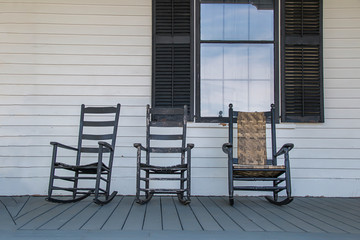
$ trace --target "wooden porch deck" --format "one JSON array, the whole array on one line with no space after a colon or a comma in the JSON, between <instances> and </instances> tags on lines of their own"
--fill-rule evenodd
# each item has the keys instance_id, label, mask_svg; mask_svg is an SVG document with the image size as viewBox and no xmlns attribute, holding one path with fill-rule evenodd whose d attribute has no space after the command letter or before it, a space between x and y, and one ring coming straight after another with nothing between
<instances>
[{"instance_id":1,"label":"wooden porch deck","mask_svg":"<svg viewBox=\"0 0 360 240\"><path fill-rule=\"evenodd\" d=\"M246 239L271 239L360 239L360 198L297 198L289 205L280 207L272 205L263 198L257 197L237 197L233 207L229 206L226 197L193 197L190 205L184 206L179 203L176 197L160 196L155 197L146 205L135 204L133 196L117 196L110 204L103 206L99 206L93 203L91 197L77 203L67 204L59 204L47 202L44 197L23 196L21 197L0 197L0 236L10 239L17 239L23 236L32 236L37 239L57 236L62 239L81 239L85 238L96 239L120 239L155 239L184 238L184 235L190 235L199 239L216 239L230 237L239 237L239 233Z\"/></svg>"}]
</instances>

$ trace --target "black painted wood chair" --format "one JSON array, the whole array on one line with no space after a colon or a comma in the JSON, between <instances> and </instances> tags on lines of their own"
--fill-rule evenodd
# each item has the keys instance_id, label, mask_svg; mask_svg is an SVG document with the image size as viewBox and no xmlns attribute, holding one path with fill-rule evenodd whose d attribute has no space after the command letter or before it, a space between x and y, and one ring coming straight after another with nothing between
<instances>
[{"instance_id":1,"label":"black painted wood chair","mask_svg":"<svg viewBox=\"0 0 360 240\"><path fill-rule=\"evenodd\" d=\"M140 143L135 143L134 146L137 150L137 166L136 189L136 199L137 203L141 204L148 203L154 194L177 194L179 201L184 204L190 203L191 167L191 149L195 146L191 143L186 144L187 114L187 105L182 108L151 108L147 104L146 121L146 145L144 146ZM142 157L142 152L145 152L145 157ZM141 195L143 192L145 196Z\"/></svg>"},{"instance_id":2,"label":"black painted wood chair","mask_svg":"<svg viewBox=\"0 0 360 240\"><path fill-rule=\"evenodd\" d=\"M94 202L101 205L108 203L116 196L117 192L115 191L110 194L110 190L111 176L120 111L120 103L115 107L87 107L83 104L81 108L79 134L77 147L73 147L56 142L50 142L53 147L53 151L50 175L48 194L47 200L53 202L65 203L78 201L83 199L94 193L95 197ZM54 197L54 192L58 193L64 191L72 193L70 197ZM58 153L60 149L69 150L74 152L73 157L69 156L70 152Z\"/></svg>"},{"instance_id":3,"label":"black painted wood chair","mask_svg":"<svg viewBox=\"0 0 360 240\"><path fill-rule=\"evenodd\" d=\"M291 185L290 172L289 151L295 146L291 143L284 144L277 152L276 141L275 108L272 103L270 112L244 112L234 111L231 103L229 106L229 142L224 144L222 148L224 152L228 155L228 175L229 201L232 206L234 203L234 190L253 191L268 191L272 192L272 197L266 195L266 199L270 202L277 205L284 205L290 203L293 199L291 195ZM271 146L272 152L269 160L266 152L266 123L270 121L271 129ZM234 143L233 130L237 123L237 147ZM277 158L282 155L284 156L284 164L278 164ZM279 193L284 190L286 191L286 197L279 196ZM235 146L237 149L237 157L234 157Z\"/></svg>"}]
</instances>

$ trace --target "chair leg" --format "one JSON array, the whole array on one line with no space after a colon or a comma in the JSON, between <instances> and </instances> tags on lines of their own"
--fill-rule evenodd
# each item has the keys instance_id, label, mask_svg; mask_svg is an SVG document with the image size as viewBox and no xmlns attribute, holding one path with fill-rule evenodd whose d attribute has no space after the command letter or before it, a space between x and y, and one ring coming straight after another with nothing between
<instances>
[{"instance_id":1,"label":"chair leg","mask_svg":"<svg viewBox=\"0 0 360 240\"><path fill-rule=\"evenodd\" d=\"M232 207L234 203L234 196L233 198L234 192L234 186L233 179L232 170L231 168L231 173L229 170L228 183L229 199L229 203Z\"/></svg>"},{"instance_id":2,"label":"chair leg","mask_svg":"<svg viewBox=\"0 0 360 240\"><path fill-rule=\"evenodd\" d=\"M105 193L104 191L105 200L103 201L99 199L100 191L100 187L101 177L103 172L102 171L103 163L102 165L103 156L102 158L103 150L102 146L100 146L99 151L98 157L97 172L95 188L95 197L93 201L95 203L99 205L103 205L108 203L113 200L113 198L117 195L117 191L114 191L109 197L110 189L111 173L111 169L110 169L107 171L105 171L106 176L107 174Z\"/></svg>"},{"instance_id":3,"label":"chair leg","mask_svg":"<svg viewBox=\"0 0 360 240\"><path fill-rule=\"evenodd\" d=\"M99 198L96 198L92 201L95 203L99 205L104 205L110 202L114 199L118 192L116 191L115 191L110 195L108 195L106 199L105 200L105 201L100 200Z\"/></svg>"},{"instance_id":4,"label":"chair leg","mask_svg":"<svg viewBox=\"0 0 360 240\"><path fill-rule=\"evenodd\" d=\"M98 201L100 188L101 168L102 167L101 164L98 164L97 174L96 179L94 192L95 198L94 197L94 202L97 202Z\"/></svg>"},{"instance_id":5,"label":"chair leg","mask_svg":"<svg viewBox=\"0 0 360 240\"><path fill-rule=\"evenodd\" d=\"M137 169L136 186L136 203L141 204L141 205L146 203L150 201L152 198L154 193L153 192L145 191L145 199L141 199L140 192L140 184L141 178L140 180L141 174L141 169L139 165L138 165ZM149 181L150 180L145 180L145 188L148 189L149 187ZM146 171L146 178L148 179L149 177L149 173L150 172Z\"/></svg>"},{"instance_id":6,"label":"chair leg","mask_svg":"<svg viewBox=\"0 0 360 240\"><path fill-rule=\"evenodd\" d=\"M52 194L53 185L54 183L55 168L54 164L55 165L57 153L57 147L55 144L53 147L52 161L51 165L50 174L48 190L48 198L51 198Z\"/></svg>"},{"instance_id":7,"label":"chair leg","mask_svg":"<svg viewBox=\"0 0 360 240\"><path fill-rule=\"evenodd\" d=\"M139 196L136 197L136 203L140 204L141 205L145 204L151 200L154 194L154 192L152 192L146 191L145 199L141 199L140 197L140 193Z\"/></svg>"},{"instance_id":8,"label":"chair leg","mask_svg":"<svg viewBox=\"0 0 360 240\"><path fill-rule=\"evenodd\" d=\"M188 163L188 168L186 171L186 179L187 180L180 180L180 189L184 191L183 192L179 192L177 193L178 199L183 205L186 205L190 203L191 202L190 195L191 195L190 190L190 184L191 186L190 178L191 180L190 173L189 165ZM185 171L182 171L180 175L181 179L184 179L185 175ZM185 186L185 182L186 181L186 189ZM185 195L185 191L186 193L186 198Z\"/></svg>"},{"instance_id":9,"label":"chair leg","mask_svg":"<svg viewBox=\"0 0 360 240\"><path fill-rule=\"evenodd\" d=\"M187 194L187 197L184 197L184 192L180 192L182 193L177 193L178 198L180 203L183 203L181 204L186 205L190 203L191 201L189 194Z\"/></svg>"},{"instance_id":10,"label":"chair leg","mask_svg":"<svg viewBox=\"0 0 360 240\"><path fill-rule=\"evenodd\" d=\"M117 191L113 191L110 195L110 183L111 177L110 170L107 175L107 179L106 188L104 195L105 195L105 199L104 201L99 199L100 183L101 173L98 175L97 180L95 192L95 197L93 201L95 203L99 205L104 205L110 202L114 199L118 192Z\"/></svg>"}]
</instances>

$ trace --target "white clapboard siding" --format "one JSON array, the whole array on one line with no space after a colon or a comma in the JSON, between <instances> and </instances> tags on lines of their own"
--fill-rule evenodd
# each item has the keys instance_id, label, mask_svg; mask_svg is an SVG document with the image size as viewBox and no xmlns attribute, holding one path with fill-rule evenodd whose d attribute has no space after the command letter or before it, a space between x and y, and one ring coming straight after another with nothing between
<instances>
[{"instance_id":1,"label":"white clapboard siding","mask_svg":"<svg viewBox=\"0 0 360 240\"><path fill-rule=\"evenodd\" d=\"M143 0L0 0L0 162L1 195L46 194L52 148L49 141L56 141L70 145L76 145L79 120L80 104L99 106L122 103L114 165L112 188L122 194L135 194L136 152L133 143L145 143L145 105L151 103L151 50L152 32L151 0ZM293 195L298 196L360 196L360 19L360 2L356 0L324 0L324 86L325 124L305 124L286 123L278 124L278 147L287 142L294 142L295 148L290 152L293 186ZM196 195L227 195L227 158L220 148L227 140L227 127L219 124L201 123L188 123L188 142L194 143L192 169L192 193ZM71 161L74 156L72 152L60 151L63 161ZM159 162L174 161L173 156L158 157ZM264 193L248 192L235 192L240 195L256 195ZM90 156L89 161L96 159Z\"/></svg>"}]
</instances>

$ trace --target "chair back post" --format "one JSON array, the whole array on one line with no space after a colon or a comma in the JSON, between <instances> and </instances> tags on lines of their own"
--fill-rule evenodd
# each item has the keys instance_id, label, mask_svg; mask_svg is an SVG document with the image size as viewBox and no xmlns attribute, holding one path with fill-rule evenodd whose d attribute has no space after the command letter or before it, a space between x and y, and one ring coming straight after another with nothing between
<instances>
[{"instance_id":1,"label":"chair back post","mask_svg":"<svg viewBox=\"0 0 360 240\"><path fill-rule=\"evenodd\" d=\"M228 184L229 196L232 196L229 198L232 198L234 193L233 186L234 186L233 179L233 166L234 162L233 149L233 125L234 121L233 110L233 106L230 102L229 107L229 132L228 137L229 135L228 143L232 146L226 150L228 150L227 154L228 156ZM235 119L236 121L238 120L236 119Z\"/></svg>"},{"instance_id":2,"label":"chair back post","mask_svg":"<svg viewBox=\"0 0 360 240\"><path fill-rule=\"evenodd\" d=\"M230 143L232 147L231 147L227 150L229 151L228 158L229 164L229 168L232 172L232 164L236 163L233 154L233 148L234 150L233 141L233 124L237 122L237 118L234 118L234 115L233 106L230 102L229 107L229 132L228 137L229 135L228 143Z\"/></svg>"},{"instance_id":3,"label":"chair back post","mask_svg":"<svg viewBox=\"0 0 360 240\"><path fill-rule=\"evenodd\" d=\"M277 159L276 154L277 150L276 141L276 134L275 111L275 104L271 104L271 133L272 151L272 165L277 165Z\"/></svg>"},{"instance_id":4,"label":"chair back post","mask_svg":"<svg viewBox=\"0 0 360 240\"><path fill-rule=\"evenodd\" d=\"M113 160L115 152L116 140L117 136L118 124L120 115L120 111L121 105L118 103L116 107L115 118L113 131L113 135L111 141L111 145L114 151L110 151L110 157L109 166L107 166L111 169L113 165Z\"/></svg>"},{"instance_id":5,"label":"chair back post","mask_svg":"<svg viewBox=\"0 0 360 240\"><path fill-rule=\"evenodd\" d=\"M116 139L117 135L118 125L120 114L119 115L121 106L120 104L117 104L115 116L115 122L113 131L112 142L112 147L115 148L116 143Z\"/></svg>"},{"instance_id":6,"label":"chair back post","mask_svg":"<svg viewBox=\"0 0 360 240\"><path fill-rule=\"evenodd\" d=\"M84 123L83 125L84 120L85 110L85 104L83 104L81 105L80 122L79 130L78 141L78 150L77 154L76 163L77 166L80 165L81 152L82 144L82 139L83 131Z\"/></svg>"},{"instance_id":7,"label":"chair back post","mask_svg":"<svg viewBox=\"0 0 360 240\"><path fill-rule=\"evenodd\" d=\"M184 109L183 122L183 135L182 144L182 148L185 149L185 141L186 137L187 121L187 116L188 118L187 114L188 112L187 105L184 105Z\"/></svg>"},{"instance_id":8,"label":"chair back post","mask_svg":"<svg viewBox=\"0 0 360 240\"><path fill-rule=\"evenodd\" d=\"M183 123L182 136L182 148L183 150L181 154L181 163L184 164L185 164L185 146L186 148L185 143L186 137L187 121L187 115L188 111L187 109L187 105L184 105Z\"/></svg>"},{"instance_id":9,"label":"chair back post","mask_svg":"<svg viewBox=\"0 0 360 240\"><path fill-rule=\"evenodd\" d=\"M146 149L148 149L149 151L150 145L150 124L152 115L151 114L151 109L149 104L147 104L146 113ZM146 153L146 164L149 164L150 160L150 153L148 150Z\"/></svg>"},{"instance_id":10,"label":"chair back post","mask_svg":"<svg viewBox=\"0 0 360 240\"><path fill-rule=\"evenodd\" d=\"M233 125L234 121L233 110L233 105L231 104L229 104L229 131L228 138L229 136L228 142L231 144L233 144Z\"/></svg>"}]
</instances>

